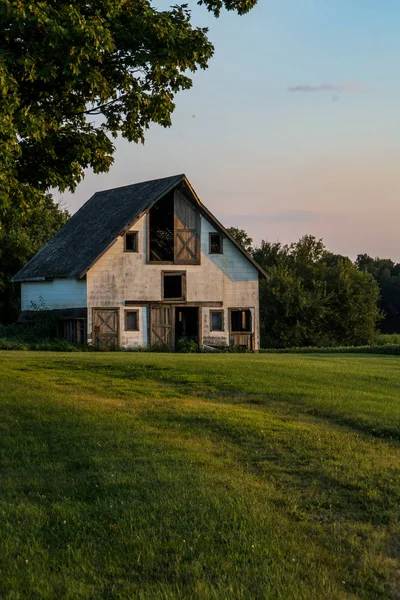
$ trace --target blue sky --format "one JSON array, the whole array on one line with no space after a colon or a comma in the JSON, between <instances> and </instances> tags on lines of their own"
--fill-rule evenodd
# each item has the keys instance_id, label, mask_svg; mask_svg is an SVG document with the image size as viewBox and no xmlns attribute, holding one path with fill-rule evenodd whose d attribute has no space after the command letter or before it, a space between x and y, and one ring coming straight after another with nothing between
<instances>
[{"instance_id":1,"label":"blue sky","mask_svg":"<svg viewBox=\"0 0 400 600\"><path fill-rule=\"evenodd\" d=\"M97 190L176 173L185 172L202 200L226 224L245 228L258 243L261 239L290 242L307 233L323 238L329 249L355 257L357 253L388 256L400 262L400 236L397 231L400 213L400 1L388 0L380 3L375 0L259 0L259 5L248 15L240 17L233 13L223 13L218 21L193 2L193 22L210 28L209 36L215 46L215 54L208 69L194 74L192 89L177 96L172 128L166 130L154 125L150 130L144 146L137 146L118 139L114 165L109 173L99 176L89 172L74 194L62 194L61 201L73 212ZM173 3L159 0L156 5L162 9Z\"/></svg>"}]
</instances>

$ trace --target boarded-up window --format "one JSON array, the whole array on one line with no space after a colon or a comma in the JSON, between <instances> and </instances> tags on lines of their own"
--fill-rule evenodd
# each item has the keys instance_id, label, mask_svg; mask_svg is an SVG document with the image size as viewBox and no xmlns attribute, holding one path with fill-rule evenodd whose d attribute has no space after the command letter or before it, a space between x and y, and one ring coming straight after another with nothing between
<instances>
[{"instance_id":1,"label":"boarded-up window","mask_svg":"<svg viewBox=\"0 0 400 600\"><path fill-rule=\"evenodd\" d=\"M128 331L139 331L139 311L137 310L128 310L130 311L125 311L125 330Z\"/></svg>"}]
</instances>

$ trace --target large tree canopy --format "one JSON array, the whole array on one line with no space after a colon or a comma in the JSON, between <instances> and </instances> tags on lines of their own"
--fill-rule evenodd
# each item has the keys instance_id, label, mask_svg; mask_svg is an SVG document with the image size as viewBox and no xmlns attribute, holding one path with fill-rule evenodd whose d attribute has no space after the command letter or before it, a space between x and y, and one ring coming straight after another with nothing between
<instances>
[{"instance_id":1,"label":"large tree canopy","mask_svg":"<svg viewBox=\"0 0 400 600\"><path fill-rule=\"evenodd\" d=\"M44 0L3 0L0 4L0 129L2 168L0 174L0 207L30 205L49 188L74 189L83 176L84 168L91 167L96 173L109 170L114 149L111 139L119 134L131 141L140 142L151 122L169 127L176 93L191 86L190 72L206 68L214 49L207 37L207 29L192 26L189 5L173 6L168 11L157 11L148 0ZM218 16L223 7L241 14L248 12L258 0L200 0L199 3Z\"/></svg>"}]
</instances>

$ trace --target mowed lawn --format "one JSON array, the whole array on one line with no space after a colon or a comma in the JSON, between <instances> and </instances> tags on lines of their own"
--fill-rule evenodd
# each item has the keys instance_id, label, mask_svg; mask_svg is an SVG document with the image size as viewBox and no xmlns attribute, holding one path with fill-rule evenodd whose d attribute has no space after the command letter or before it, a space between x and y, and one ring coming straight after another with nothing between
<instances>
[{"instance_id":1,"label":"mowed lawn","mask_svg":"<svg viewBox=\"0 0 400 600\"><path fill-rule=\"evenodd\" d=\"M0 599L8 599L269 599L400 599L400 358L353 355L176 355L143 353L75 354L0 352Z\"/></svg>"}]
</instances>

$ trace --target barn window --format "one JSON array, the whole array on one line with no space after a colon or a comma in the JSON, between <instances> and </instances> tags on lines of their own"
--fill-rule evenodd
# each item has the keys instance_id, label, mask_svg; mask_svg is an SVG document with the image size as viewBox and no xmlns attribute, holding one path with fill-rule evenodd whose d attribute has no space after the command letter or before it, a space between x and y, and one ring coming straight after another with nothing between
<instances>
[{"instance_id":1,"label":"barn window","mask_svg":"<svg viewBox=\"0 0 400 600\"><path fill-rule=\"evenodd\" d=\"M174 196L172 192L157 202L151 209L148 216L149 223L148 227L149 237L149 257L150 261L163 262L174 262Z\"/></svg>"},{"instance_id":2,"label":"barn window","mask_svg":"<svg viewBox=\"0 0 400 600\"><path fill-rule=\"evenodd\" d=\"M251 312L248 308L244 310L231 310L231 332L252 332L252 323Z\"/></svg>"},{"instance_id":3,"label":"barn window","mask_svg":"<svg viewBox=\"0 0 400 600\"><path fill-rule=\"evenodd\" d=\"M128 331L139 331L139 311L137 310L128 310L130 311L125 311L125 330Z\"/></svg>"},{"instance_id":4,"label":"barn window","mask_svg":"<svg viewBox=\"0 0 400 600\"><path fill-rule=\"evenodd\" d=\"M218 233L210 233L209 240L209 253L212 254L222 254L223 252L223 246L222 235Z\"/></svg>"},{"instance_id":5,"label":"barn window","mask_svg":"<svg viewBox=\"0 0 400 600\"><path fill-rule=\"evenodd\" d=\"M186 291L186 272L178 272L162 272L162 295L163 299L185 300Z\"/></svg>"},{"instance_id":6,"label":"barn window","mask_svg":"<svg viewBox=\"0 0 400 600\"><path fill-rule=\"evenodd\" d=\"M134 232L129 232L125 234L125 251L128 252L138 252L138 232L136 231Z\"/></svg>"},{"instance_id":7,"label":"barn window","mask_svg":"<svg viewBox=\"0 0 400 600\"><path fill-rule=\"evenodd\" d=\"M213 331L223 331L224 329L223 316L223 311L210 311L210 330Z\"/></svg>"}]
</instances>

